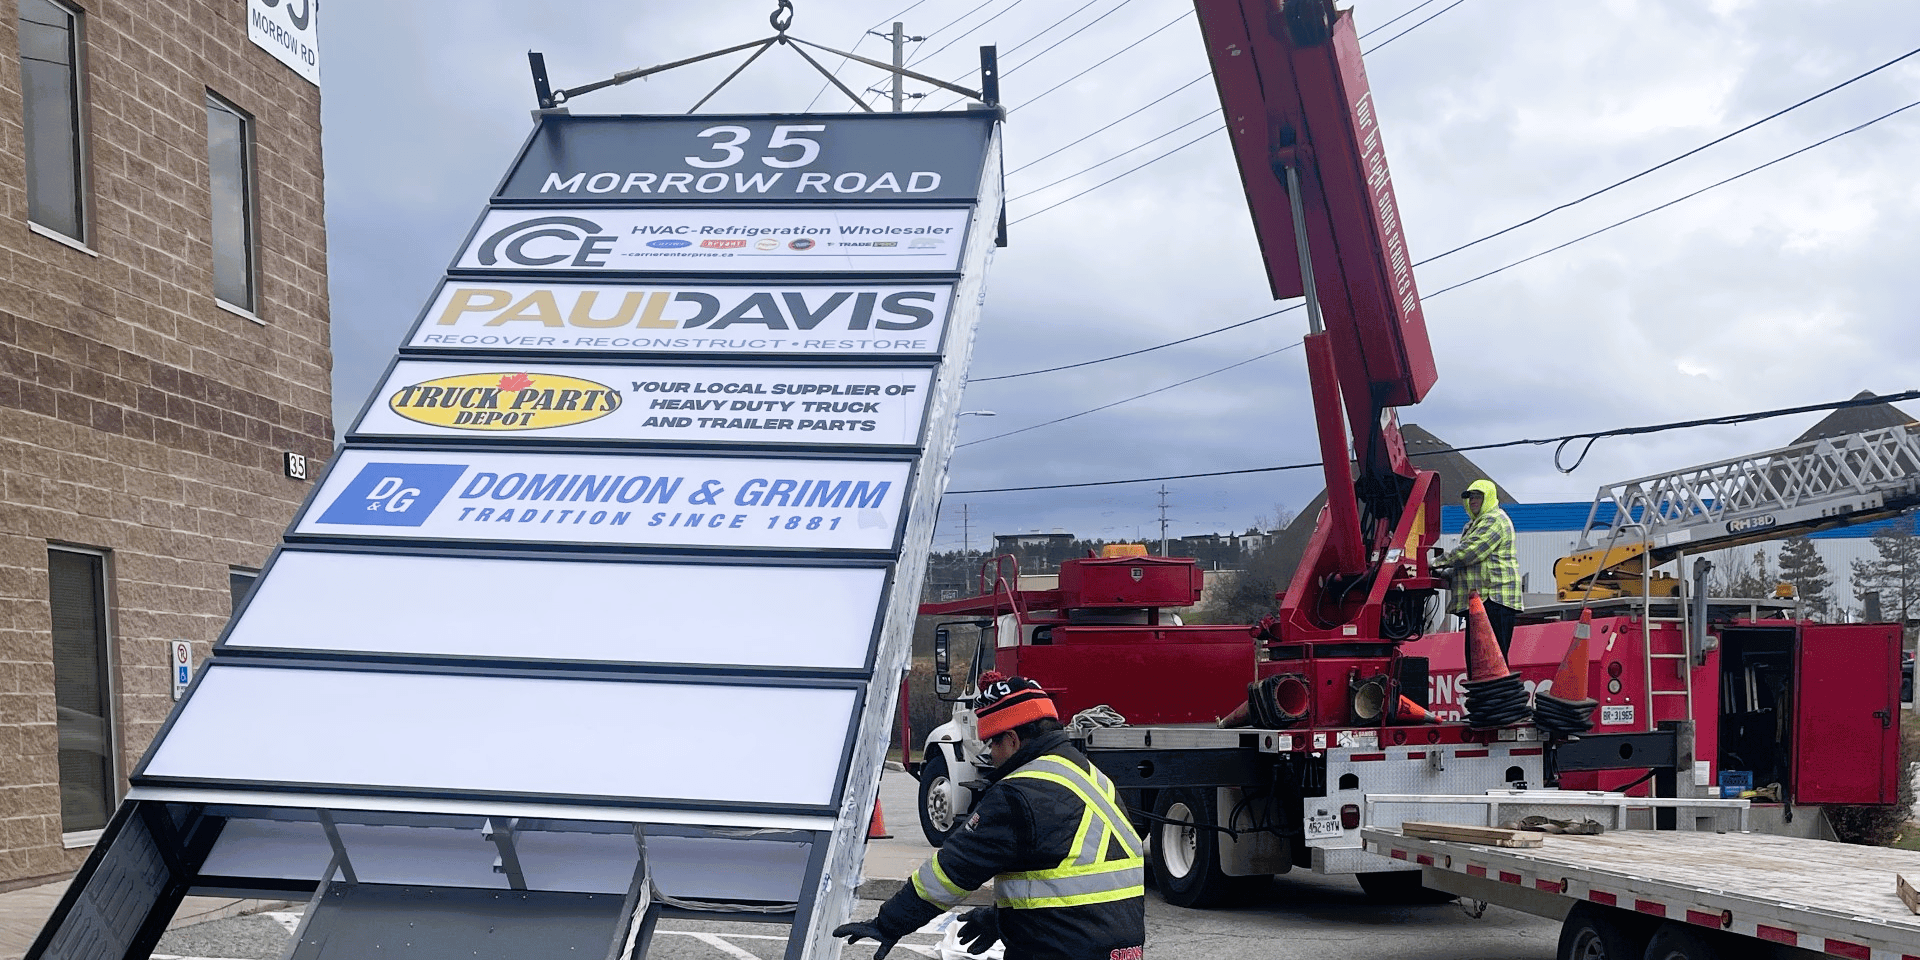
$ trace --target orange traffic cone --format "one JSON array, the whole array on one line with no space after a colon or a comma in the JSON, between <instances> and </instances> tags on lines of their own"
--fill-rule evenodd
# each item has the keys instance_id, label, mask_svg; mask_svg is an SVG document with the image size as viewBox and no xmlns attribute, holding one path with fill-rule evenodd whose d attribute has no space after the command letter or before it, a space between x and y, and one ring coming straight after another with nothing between
<instances>
[{"instance_id":1,"label":"orange traffic cone","mask_svg":"<svg viewBox=\"0 0 1920 960\"><path fill-rule=\"evenodd\" d=\"M1484 681L1498 679L1508 675L1512 672L1500 650L1485 611L1484 604L1478 592L1469 595L1468 606L1468 681Z\"/></svg>"},{"instance_id":2,"label":"orange traffic cone","mask_svg":"<svg viewBox=\"0 0 1920 960\"><path fill-rule=\"evenodd\" d=\"M1579 621L1574 631L1572 644L1555 673L1550 689L1552 694L1562 700L1574 702L1587 700L1590 667L1591 610L1583 610Z\"/></svg>"},{"instance_id":3,"label":"orange traffic cone","mask_svg":"<svg viewBox=\"0 0 1920 960\"><path fill-rule=\"evenodd\" d=\"M1400 695L1395 713L1395 722L1437 723L1438 721L1431 713L1404 695Z\"/></svg>"},{"instance_id":4,"label":"orange traffic cone","mask_svg":"<svg viewBox=\"0 0 1920 960\"><path fill-rule=\"evenodd\" d=\"M887 831L880 801L877 797L875 803L866 839L892 839L892 834Z\"/></svg>"}]
</instances>

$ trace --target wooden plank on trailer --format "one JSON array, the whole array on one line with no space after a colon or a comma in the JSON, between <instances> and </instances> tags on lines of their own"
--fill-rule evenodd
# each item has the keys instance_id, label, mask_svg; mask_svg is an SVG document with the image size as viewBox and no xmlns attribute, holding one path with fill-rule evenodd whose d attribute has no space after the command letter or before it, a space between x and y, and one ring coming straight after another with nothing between
<instances>
[{"instance_id":1,"label":"wooden plank on trailer","mask_svg":"<svg viewBox=\"0 0 1920 960\"><path fill-rule=\"evenodd\" d=\"M1418 821L1408 821L1401 824L1402 833L1407 836L1512 848L1537 847L1542 844L1545 834L1520 830Z\"/></svg>"},{"instance_id":2,"label":"wooden plank on trailer","mask_svg":"<svg viewBox=\"0 0 1920 960\"><path fill-rule=\"evenodd\" d=\"M1920 892L1907 879L1904 875L1896 874L1895 877L1898 896L1911 912L1920 915Z\"/></svg>"}]
</instances>

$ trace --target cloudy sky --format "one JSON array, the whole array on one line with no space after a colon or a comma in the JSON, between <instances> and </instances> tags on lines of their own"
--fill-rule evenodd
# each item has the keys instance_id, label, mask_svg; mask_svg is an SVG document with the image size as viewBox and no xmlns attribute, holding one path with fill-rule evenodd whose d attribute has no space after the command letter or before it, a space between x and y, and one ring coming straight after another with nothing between
<instances>
[{"instance_id":1,"label":"cloudy sky","mask_svg":"<svg viewBox=\"0 0 1920 960\"><path fill-rule=\"evenodd\" d=\"M905 21L913 69L970 83L981 43L1000 47L1012 244L995 260L964 408L998 415L963 418L950 491L1242 470L1318 459L1298 343L1306 322L1297 310L1168 349L1045 375L1014 376L1181 339L1290 306L1272 302L1216 103L1197 26L1186 0L795 0L794 36L884 59L889 45L866 31ZM1920 387L1915 295L1920 275L1920 106L1654 213L1649 210L1920 101L1919 54L1669 167L1417 270L1441 377L1430 396L1401 416L1460 446L1743 413ZM1354 12L1367 60L1411 251L1423 261L1662 163L1920 47L1920 5L1906 0L1558 0L1358 0ZM558 85L570 86L764 37L773 0L327 0L321 25L336 408L344 430L528 131L533 100L524 52L543 51ZM1471 455L1521 501L1589 500L1598 485L1782 445L1820 417L1811 415L1602 441L1572 474L1556 471L1551 447L1526 446ZM982 547L988 534L1057 528L1107 540L1159 534L1157 482L1037 492L948 494L935 548ZM1316 470L1165 481L1169 535L1235 531L1306 503L1322 485ZM704 109L769 113L848 109L797 56L770 51ZM581 97L575 113L683 113L738 62L736 57ZM1646 216L1485 278L1472 279L1641 213ZM842 74L856 90L881 83L880 73L855 65ZM940 110L954 98L935 93L915 105Z\"/></svg>"}]
</instances>

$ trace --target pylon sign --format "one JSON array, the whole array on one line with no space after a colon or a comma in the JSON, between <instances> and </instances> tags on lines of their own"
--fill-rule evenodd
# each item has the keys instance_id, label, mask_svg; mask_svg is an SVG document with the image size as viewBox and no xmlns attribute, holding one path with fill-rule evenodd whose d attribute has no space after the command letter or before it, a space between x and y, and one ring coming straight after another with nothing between
<instances>
[{"instance_id":1,"label":"pylon sign","mask_svg":"<svg viewBox=\"0 0 1920 960\"><path fill-rule=\"evenodd\" d=\"M205 892L312 898L293 958L324 960L361 953L406 928L424 956L643 957L660 915L738 919L742 910L792 924L787 957L833 955L828 929L849 907L911 631L1000 207L998 109L939 114L652 117L543 115L226 633L130 778L133 788L28 957L145 957L183 895Z\"/></svg>"}]
</instances>

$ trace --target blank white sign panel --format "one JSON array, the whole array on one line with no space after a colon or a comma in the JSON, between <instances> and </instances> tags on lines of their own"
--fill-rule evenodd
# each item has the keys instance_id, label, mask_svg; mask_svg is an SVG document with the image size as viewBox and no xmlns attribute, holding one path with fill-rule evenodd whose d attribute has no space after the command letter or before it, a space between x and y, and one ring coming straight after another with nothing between
<instances>
[{"instance_id":1,"label":"blank white sign panel","mask_svg":"<svg viewBox=\"0 0 1920 960\"><path fill-rule=\"evenodd\" d=\"M752 667L861 668L865 665L886 578L884 569L653 564L350 554L285 550L262 579L223 646L398 654ZM752 605L691 603L690 597L753 597ZM764 611L780 611L776 625Z\"/></svg>"},{"instance_id":2,"label":"blank white sign panel","mask_svg":"<svg viewBox=\"0 0 1920 960\"><path fill-rule=\"evenodd\" d=\"M353 431L357 435L493 439L549 439L780 444L913 446L918 442L933 372L925 368L873 367L717 367L646 365L571 365L501 362L465 363L408 360L398 363Z\"/></svg>"},{"instance_id":3,"label":"blank white sign panel","mask_svg":"<svg viewBox=\"0 0 1920 960\"><path fill-rule=\"evenodd\" d=\"M795 806L830 806L857 699L853 690L815 688L503 677L227 666L211 661L144 769L144 776L202 782L297 783L377 789L623 798ZM781 730L781 749L751 751L751 762L743 762L742 745L763 741L768 728ZM311 732L289 743L288 733Z\"/></svg>"},{"instance_id":4,"label":"blank white sign panel","mask_svg":"<svg viewBox=\"0 0 1920 960\"><path fill-rule=\"evenodd\" d=\"M910 469L908 462L509 453L348 449L341 452L295 530L297 534L541 543L888 550L893 546Z\"/></svg>"}]
</instances>

